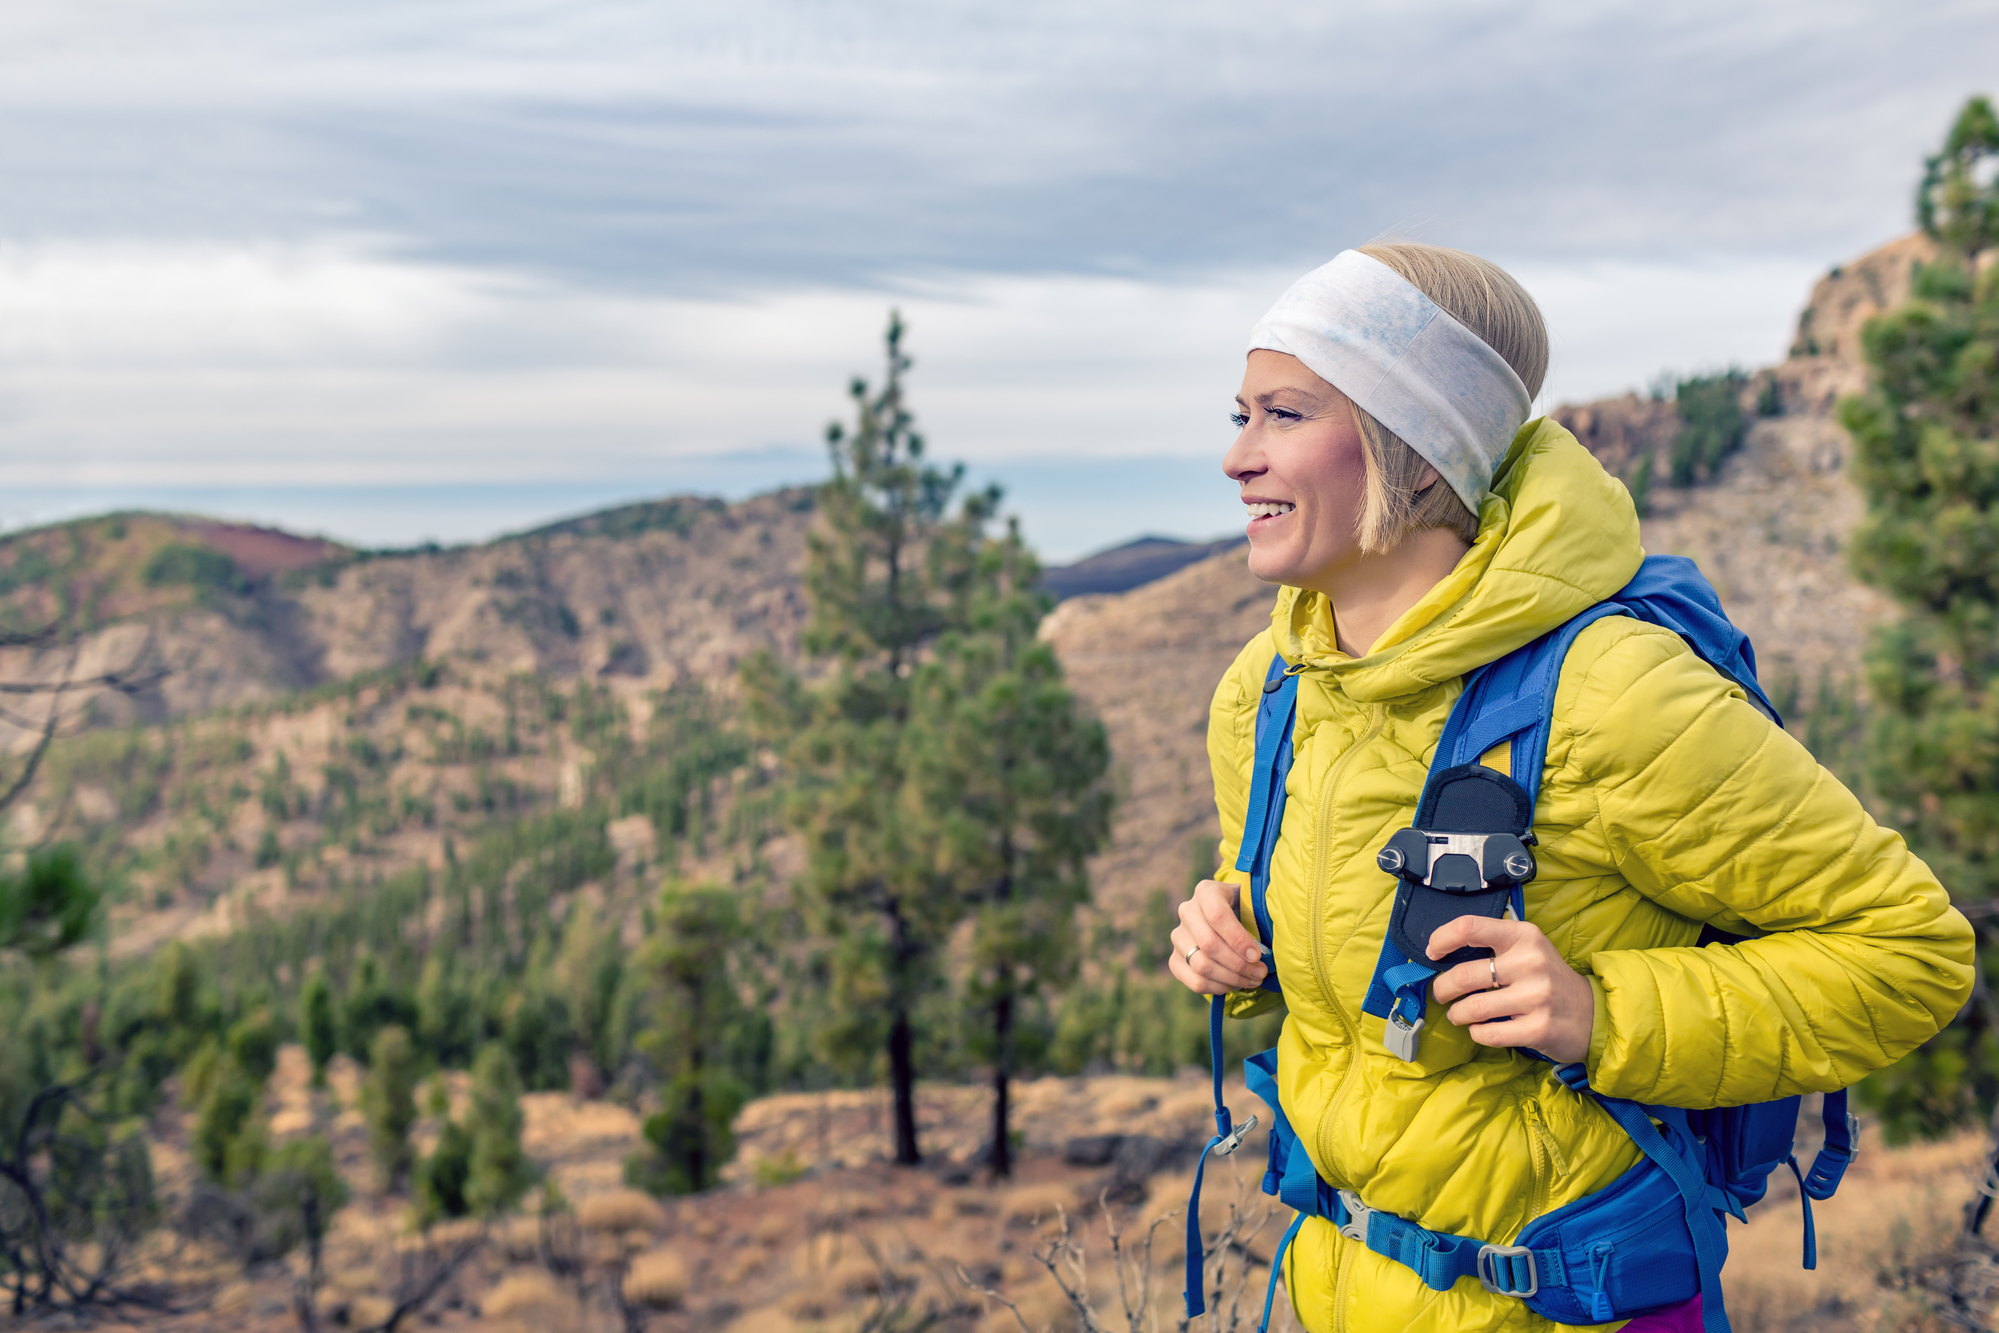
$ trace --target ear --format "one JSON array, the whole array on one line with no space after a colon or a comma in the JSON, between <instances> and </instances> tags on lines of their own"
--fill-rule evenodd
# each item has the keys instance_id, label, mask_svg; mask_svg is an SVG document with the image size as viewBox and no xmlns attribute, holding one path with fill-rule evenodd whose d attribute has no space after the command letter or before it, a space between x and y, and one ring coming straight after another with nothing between
<instances>
[{"instance_id":1,"label":"ear","mask_svg":"<svg viewBox=\"0 0 1999 1333\"><path fill-rule=\"evenodd\" d=\"M1435 467L1426 463L1417 480L1414 490L1416 494L1422 495L1432 486L1441 480L1441 474Z\"/></svg>"}]
</instances>

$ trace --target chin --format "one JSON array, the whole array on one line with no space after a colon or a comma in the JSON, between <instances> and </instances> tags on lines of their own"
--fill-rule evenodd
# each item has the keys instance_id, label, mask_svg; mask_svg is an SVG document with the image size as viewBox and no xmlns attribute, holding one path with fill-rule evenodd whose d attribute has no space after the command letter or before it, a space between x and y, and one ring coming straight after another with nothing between
<instances>
[{"instance_id":1,"label":"chin","mask_svg":"<svg viewBox=\"0 0 1999 1333\"><path fill-rule=\"evenodd\" d=\"M1261 581L1272 584L1289 585L1295 583L1295 572L1291 562L1274 552L1259 551L1252 542L1246 563L1249 572Z\"/></svg>"}]
</instances>

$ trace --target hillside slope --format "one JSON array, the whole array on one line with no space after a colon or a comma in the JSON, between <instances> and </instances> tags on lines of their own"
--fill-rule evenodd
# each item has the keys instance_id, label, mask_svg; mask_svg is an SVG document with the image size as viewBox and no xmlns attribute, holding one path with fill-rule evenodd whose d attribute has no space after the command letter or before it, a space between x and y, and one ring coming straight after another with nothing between
<instances>
[{"instance_id":1,"label":"hillside slope","mask_svg":"<svg viewBox=\"0 0 1999 1333\"><path fill-rule=\"evenodd\" d=\"M735 504L683 497L627 507L481 546L375 555L253 528L159 515L116 515L18 535L0 542L0 623L30 627L53 616L64 595L84 609L83 675L144 660L170 670L159 689L135 700L102 699L93 722L150 722L282 698L293 692L418 660L458 659L498 671L669 682L686 676L717 679L758 647L793 654L806 611L800 580L812 494L795 488ZM46 679L64 669L67 651L0 651L0 679Z\"/></svg>"}]
</instances>

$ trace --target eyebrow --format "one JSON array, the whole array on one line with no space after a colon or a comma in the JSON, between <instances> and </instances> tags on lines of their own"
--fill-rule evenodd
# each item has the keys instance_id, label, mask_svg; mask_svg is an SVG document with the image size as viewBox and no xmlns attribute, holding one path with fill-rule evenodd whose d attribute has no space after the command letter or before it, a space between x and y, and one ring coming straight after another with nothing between
<instances>
[{"instance_id":1,"label":"eyebrow","mask_svg":"<svg viewBox=\"0 0 1999 1333\"><path fill-rule=\"evenodd\" d=\"M1321 397L1309 389L1298 386L1285 385L1263 392L1257 396L1256 405L1266 409L1281 395L1288 393L1298 394L1314 407L1321 404ZM1239 394L1232 399L1237 406L1248 406Z\"/></svg>"}]
</instances>

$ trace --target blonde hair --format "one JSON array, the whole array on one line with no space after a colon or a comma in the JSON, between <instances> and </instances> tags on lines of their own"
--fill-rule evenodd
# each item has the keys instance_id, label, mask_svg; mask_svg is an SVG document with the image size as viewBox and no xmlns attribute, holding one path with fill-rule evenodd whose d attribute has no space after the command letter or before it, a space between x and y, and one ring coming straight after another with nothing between
<instances>
[{"instance_id":1,"label":"blonde hair","mask_svg":"<svg viewBox=\"0 0 1999 1333\"><path fill-rule=\"evenodd\" d=\"M1538 306L1520 284L1497 265L1462 251L1412 242L1391 242L1358 247L1359 252L1387 266L1492 347L1518 375L1531 398L1539 393L1550 357L1547 330ZM1467 543L1476 538L1479 518L1441 479L1420 490L1416 486L1428 464L1413 448L1356 405L1352 410L1365 448L1365 492L1358 538L1361 550L1375 554L1391 549L1413 530L1437 527L1452 529Z\"/></svg>"}]
</instances>

